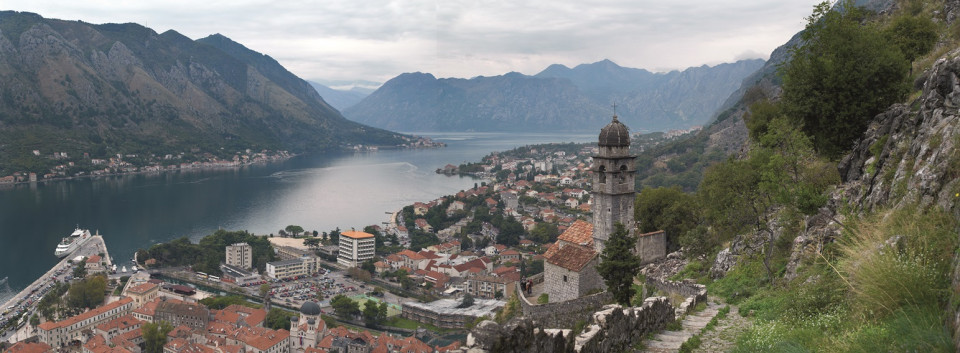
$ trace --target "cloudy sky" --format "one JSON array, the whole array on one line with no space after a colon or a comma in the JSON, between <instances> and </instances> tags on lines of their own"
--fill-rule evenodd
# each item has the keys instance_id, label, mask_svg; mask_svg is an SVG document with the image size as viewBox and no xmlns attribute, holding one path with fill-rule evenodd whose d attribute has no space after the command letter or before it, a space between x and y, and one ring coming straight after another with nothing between
<instances>
[{"instance_id":1,"label":"cloudy sky","mask_svg":"<svg viewBox=\"0 0 960 353\"><path fill-rule=\"evenodd\" d=\"M139 23L160 33L172 29L196 40L218 32L256 51L272 56L296 75L312 81L363 80L383 82L403 72L429 72L439 77L460 77L489 76L514 71L533 75L554 62L569 66L609 59L623 66L662 71L729 62L745 58L767 58L770 52L802 28L817 0L534 0L514 1L453 0L407 1L373 0L122 0L3 0L0 9L35 12L45 17L99 23Z\"/></svg>"}]
</instances>

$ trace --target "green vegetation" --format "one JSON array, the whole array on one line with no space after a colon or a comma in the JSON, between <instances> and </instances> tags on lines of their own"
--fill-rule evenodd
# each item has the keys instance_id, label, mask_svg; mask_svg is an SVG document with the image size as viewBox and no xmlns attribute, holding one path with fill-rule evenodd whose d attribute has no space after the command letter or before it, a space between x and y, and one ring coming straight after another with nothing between
<instances>
[{"instance_id":1,"label":"green vegetation","mask_svg":"<svg viewBox=\"0 0 960 353\"><path fill-rule=\"evenodd\" d=\"M957 220L938 208L921 209L914 206L890 211L879 211L850 222L841 239L825 249L817 262L803 268L798 278L781 286L760 286L755 282L743 281L745 275L762 267L755 260L742 263L729 276L714 283L712 289L725 288L713 293L727 296L730 301L741 301L740 312L753 312L756 324L738 339L737 352L796 350L827 352L872 351L953 351L950 334L945 327L947 312L942 309L952 301L950 286L950 265L957 246ZM737 295L736 287L747 287L754 292L747 295Z\"/></svg>"},{"instance_id":2,"label":"green vegetation","mask_svg":"<svg viewBox=\"0 0 960 353\"><path fill-rule=\"evenodd\" d=\"M873 117L893 103L901 100L908 91L910 62L907 58L914 58L931 48L936 36L928 37L925 27L910 19L897 19L891 32L886 32L879 24L869 21L867 12L855 6L853 0L842 0L837 6L840 10L832 10L830 3L824 2L816 6L802 35L803 44L794 48L791 53L793 58L783 69L784 79L782 101L784 112L801 122L803 131L810 136L819 152L830 158L838 158L860 137Z\"/></svg>"},{"instance_id":3,"label":"green vegetation","mask_svg":"<svg viewBox=\"0 0 960 353\"><path fill-rule=\"evenodd\" d=\"M235 295L228 295L226 296L217 296L204 298L199 301L202 304L211 309L221 310L231 305L239 305L254 308L261 308L261 305L249 302L243 297Z\"/></svg>"},{"instance_id":4,"label":"green vegetation","mask_svg":"<svg viewBox=\"0 0 960 353\"><path fill-rule=\"evenodd\" d=\"M639 231L645 233L664 230L666 234L668 253L677 250L681 245L690 247L696 244L681 244L679 237L694 228L700 223L697 200L695 196L683 192L677 185L673 187L645 188L640 191L635 202L635 219L640 225Z\"/></svg>"},{"instance_id":5,"label":"green vegetation","mask_svg":"<svg viewBox=\"0 0 960 353\"><path fill-rule=\"evenodd\" d=\"M338 294L331 299L330 303L334 310L337 316L347 320L352 320L361 313L361 311L357 302L341 294Z\"/></svg>"},{"instance_id":6,"label":"green vegetation","mask_svg":"<svg viewBox=\"0 0 960 353\"><path fill-rule=\"evenodd\" d=\"M364 304L364 308L362 311L362 315L364 322L367 327L375 327L380 325L386 321L387 317L387 304L384 302L380 302L379 306L375 300L367 300Z\"/></svg>"},{"instance_id":7,"label":"green vegetation","mask_svg":"<svg viewBox=\"0 0 960 353\"><path fill-rule=\"evenodd\" d=\"M549 303L549 294L547 293L542 293L537 299L537 304L545 304Z\"/></svg>"},{"instance_id":8,"label":"green vegetation","mask_svg":"<svg viewBox=\"0 0 960 353\"><path fill-rule=\"evenodd\" d=\"M264 322L265 327L276 330L282 329L289 330L291 326L291 317L296 317L300 314L274 307L268 312Z\"/></svg>"},{"instance_id":9,"label":"green vegetation","mask_svg":"<svg viewBox=\"0 0 960 353\"><path fill-rule=\"evenodd\" d=\"M70 307L78 312L85 308L94 308L100 306L103 302L106 294L107 280L105 276L101 275L95 275L77 282L73 283L70 287L67 294L67 302Z\"/></svg>"},{"instance_id":10,"label":"green vegetation","mask_svg":"<svg viewBox=\"0 0 960 353\"><path fill-rule=\"evenodd\" d=\"M144 340L144 353L162 353L167 340L167 334L174 329L169 322L163 321L158 321L160 322L144 323L141 328Z\"/></svg>"},{"instance_id":11,"label":"green vegetation","mask_svg":"<svg viewBox=\"0 0 960 353\"><path fill-rule=\"evenodd\" d=\"M185 237L179 238L167 243L155 244L147 250L139 249L137 257L141 262L150 259L156 259L159 266L191 266L193 270L216 275L222 275L219 264L225 261L225 247L234 243L247 242L253 249L253 265L262 272L267 262L273 261L277 259L272 246L267 238L243 231L233 231L217 230L216 232L201 239L196 245Z\"/></svg>"},{"instance_id":12,"label":"green vegetation","mask_svg":"<svg viewBox=\"0 0 960 353\"><path fill-rule=\"evenodd\" d=\"M630 236L623 224L617 222L615 226L615 230L610 236L603 251L600 256L601 260L597 268L598 273L603 277L607 290L611 292L615 301L620 304L626 306L630 305L631 299L634 295L633 282L634 275L640 267L640 258L632 252L636 243L636 237Z\"/></svg>"}]
</instances>

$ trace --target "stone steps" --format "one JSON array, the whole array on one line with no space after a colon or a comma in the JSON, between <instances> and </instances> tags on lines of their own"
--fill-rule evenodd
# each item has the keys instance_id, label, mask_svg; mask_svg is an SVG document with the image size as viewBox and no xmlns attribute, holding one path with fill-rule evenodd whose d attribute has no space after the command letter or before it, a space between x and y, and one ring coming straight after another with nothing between
<instances>
[{"instance_id":1,"label":"stone steps","mask_svg":"<svg viewBox=\"0 0 960 353\"><path fill-rule=\"evenodd\" d=\"M684 319L681 323L682 327L681 331L663 331L649 340L643 341L646 348L643 352L654 353L658 353L677 352L682 344L694 335L698 334L717 314L722 305L718 304L709 299L705 310L688 315Z\"/></svg>"}]
</instances>

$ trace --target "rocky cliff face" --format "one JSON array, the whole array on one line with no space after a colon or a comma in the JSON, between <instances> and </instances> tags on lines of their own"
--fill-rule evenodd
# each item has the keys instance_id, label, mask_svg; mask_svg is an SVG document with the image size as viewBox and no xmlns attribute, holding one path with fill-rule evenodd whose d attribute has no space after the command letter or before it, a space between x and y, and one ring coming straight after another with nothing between
<instances>
[{"instance_id":1,"label":"rocky cliff face","mask_svg":"<svg viewBox=\"0 0 960 353\"><path fill-rule=\"evenodd\" d=\"M112 153L175 153L187 146L210 152L224 148L279 148L301 151L329 148L344 143L394 144L401 141L401 136L348 121L323 101L314 89L270 58L219 35L195 41L173 31L160 34L136 24L91 24L43 18L36 14L0 11L0 82L0 139L13 146L22 145L42 146L59 151L105 155ZM24 151L0 148L0 157L15 158ZM25 136L45 142L26 141Z\"/></svg>"}]
</instances>

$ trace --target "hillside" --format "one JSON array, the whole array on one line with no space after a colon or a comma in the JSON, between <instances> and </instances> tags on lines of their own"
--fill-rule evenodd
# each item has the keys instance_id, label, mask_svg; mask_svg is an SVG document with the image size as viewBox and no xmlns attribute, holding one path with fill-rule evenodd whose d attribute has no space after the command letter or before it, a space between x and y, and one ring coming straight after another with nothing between
<instances>
[{"instance_id":1,"label":"hillside","mask_svg":"<svg viewBox=\"0 0 960 353\"><path fill-rule=\"evenodd\" d=\"M328 104L339 111L342 111L354 105L370 94L372 92L364 92L358 89L346 90L335 89L316 82L308 81L308 82Z\"/></svg>"},{"instance_id":2,"label":"hillside","mask_svg":"<svg viewBox=\"0 0 960 353\"><path fill-rule=\"evenodd\" d=\"M33 149L46 156L54 152L67 152L71 157L88 153L90 158L101 158L118 154L196 154L231 155L238 150L283 149L297 152L316 151L352 144L396 145L405 141L403 136L348 121L325 102L309 84L292 74L270 57L251 50L221 35L214 35L194 41L172 30L160 34L137 24L93 24L44 18L36 14L5 11L0 14L0 97L0 171L27 170L39 171L45 162L34 160Z\"/></svg>"},{"instance_id":3,"label":"hillside","mask_svg":"<svg viewBox=\"0 0 960 353\"><path fill-rule=\"evenodd\" d=\"M705 66L666 73L652 73L645 70L622 67L608 60L570 68L554 64L533 77L513 72L498 76L467 79L450 78L438 79L429 73L406 73L392 79L362 101L344 111L345 115L352 120L384 128L411 131L581 131L601 128L610 114L612 103L617 102L617 110L624 122L638 131L655 131L687 128L707 123L712 114L739 85L741 80L761 66L764 61L757 59L709 67Z\"/></svg>"}]
</instances>

